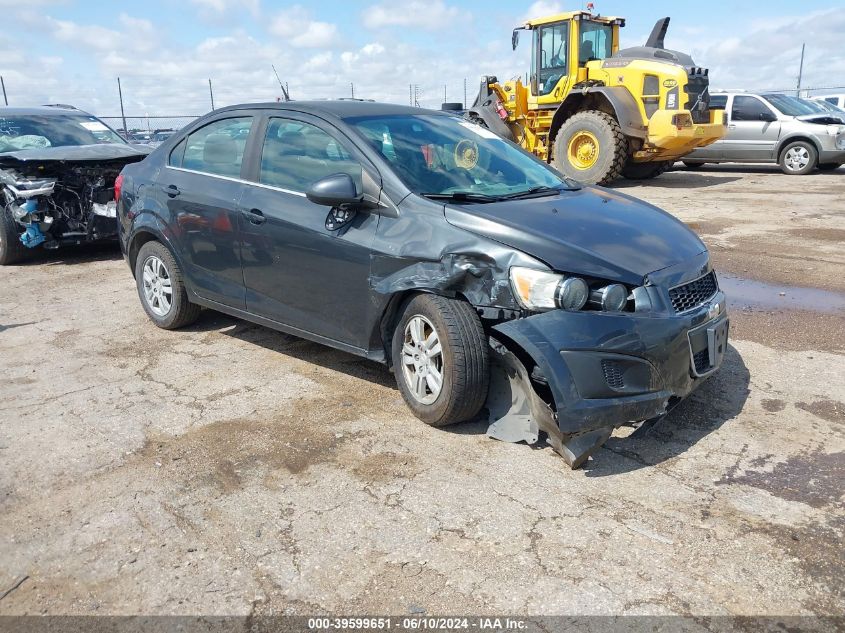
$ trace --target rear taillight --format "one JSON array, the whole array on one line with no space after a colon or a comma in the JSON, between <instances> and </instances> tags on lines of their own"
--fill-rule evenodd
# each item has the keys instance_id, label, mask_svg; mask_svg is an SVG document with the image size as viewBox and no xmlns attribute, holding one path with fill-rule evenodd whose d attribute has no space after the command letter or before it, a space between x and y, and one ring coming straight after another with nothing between
<instances>
[{"instance_id":1,"label":"rear taillight","mask_svg":"<svg viewBox=\"0 0 845 633\"><path fill-rule=\"evenodd\" d=\"M117 176L114 185L114 196L115 202L118 202L121 194L121 190L123 182L123 175L122 173Z\"/></svg>"}]
</instances>

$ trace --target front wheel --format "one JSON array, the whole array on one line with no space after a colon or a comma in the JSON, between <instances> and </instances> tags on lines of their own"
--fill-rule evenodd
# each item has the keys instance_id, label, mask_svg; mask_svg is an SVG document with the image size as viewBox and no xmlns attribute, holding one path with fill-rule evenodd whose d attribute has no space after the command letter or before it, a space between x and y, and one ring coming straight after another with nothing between
<instances>
[{"instance_id":1,"label":"front wheel","mask_svg":"<svg viewBox=\"0 0 845 633\"><path fill-rule=\"evenodd\" d=\"M628 140L623 134L617 121L609 114L596 110L589 110L574 114L563 123L554 140L552 165L567 177L586 184L607 184L620 176L628 158Z\"/></svg>"},{"instance_id":2,"label":"front wheel","mask_svg":"<svg viewBox=\"0 0 845 633\"><path fill-rule=\"evenodd\" d=\"M8 265L16 263L20 261L24 258L26 251L20 240L20 234L17 229L17 225L8 206L3 206L0 210L0 265Z\"/></svg>"},{"instance_id":3,"label":"front wheel","mask_svg":"<svg viewBox=\"0 0 845 633\"><path fill-rule=\"evenodd\" d=\"M200 306L190 303L180 268L168 248L158 241L149 241L142 246L138 255L135 266L135 274L138 293L144 310L156 326L165 329L176 329L189 325L197 320L201 310Z\"/></svg>"},{"instance_id":4,"label":"front wheel","mask_svg":"<svg viewBox=\"0 0 845 633\"><path fill-rule=\"evenodd\" d=\"M795 141L787 145L781 153L780 162L781 169L785 174L794 175L803 175L812 171L816 166L818 156L817 151L813 145L806 141Z\"/></svg>"},{"instance_id":5,"label":"front wheel","mask_svg":"<svg viewBox=\"0 0 845 633\"><path fill-rule=\"evenodd\" d=\"M472 307L466 302L429 294L414 296L406 305L393 334L392 345L393 370L400 391L406 403L416 416L431 426L443 426L468 420L478 413L486 399L489 385L489 365L487 343L479 317Z\"/></svg>"}]
</instances>

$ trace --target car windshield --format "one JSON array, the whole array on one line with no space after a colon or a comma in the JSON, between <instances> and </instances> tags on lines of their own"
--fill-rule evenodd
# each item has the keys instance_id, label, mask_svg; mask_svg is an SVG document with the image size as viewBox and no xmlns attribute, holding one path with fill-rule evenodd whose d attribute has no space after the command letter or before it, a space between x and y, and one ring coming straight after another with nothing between
<instances>
[{"instance_id":1,"label":"car windshield","mask_svg":"<svg viewBox=\"0 0 845 633\"><path fill-rule=\"evenodd\" d=\"M404 114L388 116L351 118L347 120L390 164L394 171L411 190L418 194L433 196L464 195L468 201L484 201L485 196L492 200L501 197L577 187L576 183L569 181L539 160L499 137L488 129L457 117L433 114Z\"/></svg>"},{"instance_id":2,"label":"car windshield","mask_svg":"<svg viewBox=\"0 0 845 633\"><path fill-rule=\"evenodd\" d=\"M116 133L95 117L83 114L17 115L4 115L0 112L0 153L31 149L37 149L49 147L76 146L110 143L125 144L124 140Z\"/></svg>"},{"instance_id":3,"label":"car windshield","mask_svg":"<svg viewBox=\"0 0 845 633\"><path fill-rule=\"evenodd\" d=\"M813 114L818 112L815 108L798 98L780 94L761 95L774 107L783 114L787 116L799 116Z\"/></svg>"},{"instance_id":4,"label":"car windshield","mask_svg":"<svg viewBox=\"0 0 845 633\"><path fill-rule=\"evenodd\" d=\"M812 103L822 110L821 111L830 112L840 116L845 114L845 110L823 100L819 100L815 101L812 101Z\"/></svg>"}]
</instances>

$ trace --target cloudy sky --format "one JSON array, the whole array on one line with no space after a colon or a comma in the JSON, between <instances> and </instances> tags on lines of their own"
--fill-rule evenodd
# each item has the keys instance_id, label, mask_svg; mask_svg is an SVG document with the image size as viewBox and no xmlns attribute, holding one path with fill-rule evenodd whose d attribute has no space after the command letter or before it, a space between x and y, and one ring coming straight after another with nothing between
<instances>
[{"instance_id":1,"label":"cloudy sky","mask_svg":"<svg viewBox=\"0 0 845 633\"><path fill-rule=\"evenodd\" d=\"M207 79L213 80L216 106L239 102L274 100L280 93L271 64L289 85L293 99L349 96L354 82L356 96L407 104L411 82L419 85L422 106L439 107L445 89L449 101L462 101L464 77L471 96L482 73L508 78L527 70L527 38L515 53L510 50L510 30L525 18L583 6L583 2L491 2L487 0L329 0L294 3L275 0L124 0L112 3L65 0L0 0L4 26L0 31L0 74L4 77L10 105L67 102L102 116L120 114L115 77L121 78L127 115L197 115L210 110ZM807 43L804 86L845 86L845 9L840 1L784 1L634 2L596 0L597 12L627 17L622 46L642 44L657 17L672 15L666 47L690 52L699 65L709 67L714 88L785 88L795 85L802 41Z\"/></svg>"}]
</instances>

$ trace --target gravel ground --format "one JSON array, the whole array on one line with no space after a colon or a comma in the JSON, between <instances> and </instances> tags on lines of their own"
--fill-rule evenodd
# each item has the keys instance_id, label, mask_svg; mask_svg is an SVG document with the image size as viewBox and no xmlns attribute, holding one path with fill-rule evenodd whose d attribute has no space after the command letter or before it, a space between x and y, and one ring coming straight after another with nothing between
<instances>
[{"instance_id":1,"label":"gravel ground","mask_svg":"<svg viewBox=\"0 0 845 633\"><path fill-rule=\"evenodd\" d=\"M144 316L125 262L112 247L55 253L0 271L0 592L0 614L220 614L405 613L620 614L841 614L845 611L843 482L845 478L845 313L826 304L845 292L845 170L792 178L770 169L714 167L692 172L681 169L627 190L676 214L702 234L720 271L762 282L753 301L741 291L733 299L733 341L721 371L644 438L620 430L582 470L570 471L552 450L487 440L483 423L433 430L409 415L387 369L361 359L211 312L184 332L159 331ZM829 291L799 310L778 304L797 291L786 284Z\"/></svg>"}]
</instances>

